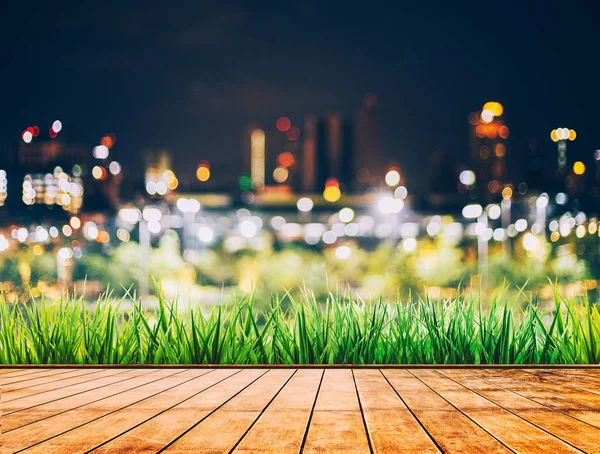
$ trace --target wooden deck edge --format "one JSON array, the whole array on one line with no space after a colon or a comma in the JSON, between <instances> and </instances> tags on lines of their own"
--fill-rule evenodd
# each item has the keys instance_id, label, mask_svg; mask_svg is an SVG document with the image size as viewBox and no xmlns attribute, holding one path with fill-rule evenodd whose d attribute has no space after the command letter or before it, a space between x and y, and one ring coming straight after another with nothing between
<instances>
[{"instance_id":1,"label":"wooden deck edge","mask_svg":"<svg viewBox=\"0 0 600 454\"><path fill-rule=\"evenodd\" d=\"M285 369L289 368L300 369L344 369L348 368L359 369L500 369L600 369L600 364L480 364L476 365L472 364L322 364L202 364L49 364L0 364L0 369L19 369L26 368L30 369L41 368L46 369L79 368L128 369L166 368L204 369L208 368L235 369Z\"/></svg>"}]
</instances>

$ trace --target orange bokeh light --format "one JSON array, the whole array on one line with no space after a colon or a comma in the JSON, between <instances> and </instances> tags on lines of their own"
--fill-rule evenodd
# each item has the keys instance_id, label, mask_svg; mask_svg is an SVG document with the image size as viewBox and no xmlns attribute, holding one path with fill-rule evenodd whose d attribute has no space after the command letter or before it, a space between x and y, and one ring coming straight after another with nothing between
<instances>
[{"instance_id":1,"label":"orange bokeh light","mask_svg":"<svg viewBox=\"0 0 600 454\"><path fill-rule=\"evenodd\" d=\"M295 159L293 155L289 152L285 152L280 154L277 158L277 163L281 166L288 168L294 165L295 161Z\"/></svg>"}]
</instances>

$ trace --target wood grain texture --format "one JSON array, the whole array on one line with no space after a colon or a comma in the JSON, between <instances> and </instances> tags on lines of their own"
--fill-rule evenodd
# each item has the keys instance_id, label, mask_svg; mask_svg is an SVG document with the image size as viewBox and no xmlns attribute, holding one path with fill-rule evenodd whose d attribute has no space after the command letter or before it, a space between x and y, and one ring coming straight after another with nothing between
<instances>
[{"instance_id":1,"label":"wood grain texture","mask_svg":"<svg viewBox=\"0 0 600 454\"><path fill-rule=\"evenodd\" d=\"M312 417L304 448L304 452L310 453L315 452L345 452L366 453L370 452L368 439L366 433L351 369L329 369L325 372Z\"/></svg>"},{"instance_id":2,"label":"wood grain texture","mask_svg":"<svg viewBox=\"0 0 600 454\"><path fill-rule=\"evenodd\" d=\"M551 453L576 452L600 453L600 369L589 368L441 367L394 368L362 367L238 367L72 367L21 367L0 369L1 403L0 432L0 452L68 453L73 452L115 453L197 452L276 453L322 452L359 453L487 453L504 452Z\"/></svg>"}]
</instances>

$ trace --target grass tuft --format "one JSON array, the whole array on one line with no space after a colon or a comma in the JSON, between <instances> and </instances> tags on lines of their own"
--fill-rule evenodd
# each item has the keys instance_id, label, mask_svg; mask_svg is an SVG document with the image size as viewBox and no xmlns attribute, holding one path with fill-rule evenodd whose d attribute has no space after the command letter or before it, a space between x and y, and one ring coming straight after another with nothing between
<instances>
[{"instance_id":1,"label":"grass tuft","mask_svg":"<svg viewBox=\"0 0 600 454\"><path fill-rule=\"evenodd\" d=\"M255 310L255 294L237 297L233 304L214 307L205 313L199 306L180 311L176 301L167 301L160 296L157 311L144 312L138 304L125 312L107 293L91 309L81 297L66 295L51 303L41 300L30 303L11 304L0 294L0 363L7 364L594 364L600 363L600 316L597 306L584 299L565 299L556 292L554 308L542 310L535 300L527 301L524 308L501 293L484 305L479 295L463 294L453 300L445 301L414 297L405 302L363 301L331 293L325 301L319 301L305 289L299 301L287 292L282 296L272 296L268 311Z\"/></svg>"}]
</instances>

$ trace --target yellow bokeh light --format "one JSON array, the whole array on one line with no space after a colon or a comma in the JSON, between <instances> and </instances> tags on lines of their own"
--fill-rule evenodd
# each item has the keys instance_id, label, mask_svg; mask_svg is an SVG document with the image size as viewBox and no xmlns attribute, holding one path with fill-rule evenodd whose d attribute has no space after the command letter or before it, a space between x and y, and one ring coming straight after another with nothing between
<instances>
[{"instance_id":1,"label":"yellow bokeh light","mask_svg":"<svg viewBox=\"0 0 600 454\"><path fill-rule=\"evenodd\" d=\"M169 181L168 180L167 185L170 190L175 190L178 186L178 179L175 177Z\"/></svg>"},{"instance_id":2,"label":"yellow bokeh light","mask_svg":"<svg viewBox=\"0 0 600 454\"><path fill-rule=\"evenodd\" d=\"M485 103L482 110L487 110L491 111L494 116L497 117L502 115L503 113L503 106L501 103L497 102L489 102Z\"/></svg>"},{"instance_id":3,"label":"yellow bokeh light","mask_svg":"<svg viewBox=\"0 0 600 454\"><path fill-rule=\"evenodd\" d=\"M555 129L554 128L551 132L550 136L552 141L554 142L558 142L559 139L557 134L557 130Z\"/></svg>"},{"instance_id":4,"label":"yellow bokeh light","mask_svg":"<svg viewBox=\"0 0 600 454\"><path fill-rule=\"evenodd\" d=\"M77 217L75 216L71 218L69 223L72 228L76 230L80 228L81 226L81 220Z\"/></svg>"},{"instance_id":5,"label":"yellow bokeh light","mask_svg":"<svg viewBox=\"0 0 600 454\"><path fill-rule=\"evenodd\" d=\"M509 187L505 187L502 192L502 197L506 199L510 199L512 196L513 192L511 188Z\"/></svg>"},{"instance_id":6,"label":"yellow bokeh light","mask_svg":"<svg viewBox=\"0 0 600 454\"><path fill-rule=\"evenodd\" d=\"M95 179L99 179L101 178L103 173L101 168L98 166L94 166L92 170L92 175Z\"/></svg>"},{"instance_id":7,"label":"yellow bokeh light","mask_svg":"<svg viewBox=\"0 0 600 454\"><path fill-rule=\"evenodd\" d=\"M210 171L207 167L203 166L201 166L197 168L196 175L198 180L202 182L203 182L207 181L210 177Z\"/></svg>"},{"instance_id":8,"label":"yellow bokeh light","mask_svg":"<svg viewBox=\"0 0 600 454\"><path fill-rule=\"evenodd\" d=\"M341 196L341 192L339 188L340 187L334 186L330 186L326 187L323 193L323 198L328 202L335 202L339 200Z\"/></svg>"},{"instance_id":9,"label":"yellow bokeh light","mask_svg":"<svg viewBox=\"0 0 600 454\"><path fill-rule=\"evenodd\" d=\"M273 178L276 182L281 183L285 182L287 180L289 173L286 167L277 167L273 172Z\"/></svg>"},{"instance_id":10,"label":"yellow bokeh light","mask_svg":"<svg viewBox=\"0 0 600 454\"><path fill-rule=\"evenodd\" d=\"M571 129L570 131L569 129L569 139L570 141L574 141L576 138L576 131Z\"/></svg>"},{"instance_id":11,"label":"yellow bokeh light","mask_svg":"<svg viewBox=\"0 0 600 454\"><path fill-rule=\"evenodd\" d=\"M573 172L577 175L582 175L585 173L586 169L586 168L583 162L579 161L578 161L574 163L573 168Z\"/></svg>"}]
</instances>

